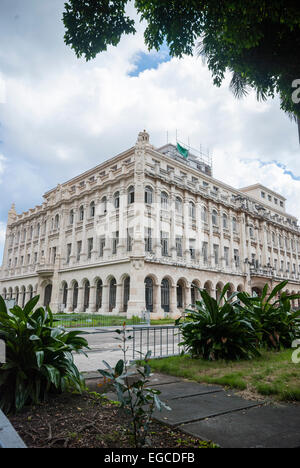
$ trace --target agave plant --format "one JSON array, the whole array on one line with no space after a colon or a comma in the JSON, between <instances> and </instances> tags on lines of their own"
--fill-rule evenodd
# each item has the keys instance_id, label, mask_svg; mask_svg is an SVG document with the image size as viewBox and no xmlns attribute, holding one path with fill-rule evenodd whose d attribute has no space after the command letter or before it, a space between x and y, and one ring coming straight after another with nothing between
<instances>
[{"instance_id":1,"label":"agave plant","mask_svg":"<svg viewBox=\"0 0 300 468\"><path fill-rule=\"evenodd\" d=\"M237 293L232 294L228 299L226 295L231 285L227 283L224 287L218 300L211 297L206 290L199 290L201 296L200 300L195 302L195 310L185 310L186 317L183 323L180 318L175 322L180 328L183 337L182 346L195 357L201 357L208 360L215 360L219 359L232 360L247 359L260 355L256 348L257 337L253 326L245 311L238 306L238 301L235 300Z\"/></svg>"},{"instance_id":2,"label":"agave plant","mask_svg":"<svg viewBox=\"0 0 300 468\"><path fill-rule=\"evenodd\" d=\"M32 298L23 309L16 305L8 311L2 297L0 295L0 339L4 340L6 345L6 362L0 365L0 407L4 412L19 411L25 404L38 403L44 400L50 392L62 392L66 389L71 388L81 392L84 387L84 382L82 377L74 363L72 352L81 352L89 345L84 338L79 336L81 332L76 331L68 332L61 327L54 327L55 320L49 308L45 309L41 307L34 309L38 302L39 296Z\"/></svg>"},{"instance_id":3,"label":"agave plant","mask_svg":"<svg viewBox=\"0 0 300 468\"><path fill-rule=\"evenodd\" d=\"M300 298L300 294L289 295L282 291L289 281L284 281L279 284L268 294L268 283L264 287L260 296L251 297L247 292L241 292L236 295L242 303L241 307L249 316L257 333L259 341L261 345L271 349L290 348L294 340L299 337L300 323L300 310L292 312L291 307L292 300ZM281 298L276 299L279 293Z\"/></svg>"}]
</instances>

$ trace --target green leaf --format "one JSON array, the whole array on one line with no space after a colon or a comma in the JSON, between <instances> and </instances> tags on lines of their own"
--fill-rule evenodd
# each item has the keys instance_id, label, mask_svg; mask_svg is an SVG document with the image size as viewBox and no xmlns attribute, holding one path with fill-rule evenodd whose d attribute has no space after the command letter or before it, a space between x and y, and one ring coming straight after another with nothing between
<instances>
[{"instance_id":1,"label":"green leaf","mask_svg":"<svg viewBox=\"0 0 300 468\"><path fill-rule=\"evenodd\" d=\"M36 355L37 363L39 370L42 366L44 361L44 351L36 351Z\"/></svg>"}]
</instances>

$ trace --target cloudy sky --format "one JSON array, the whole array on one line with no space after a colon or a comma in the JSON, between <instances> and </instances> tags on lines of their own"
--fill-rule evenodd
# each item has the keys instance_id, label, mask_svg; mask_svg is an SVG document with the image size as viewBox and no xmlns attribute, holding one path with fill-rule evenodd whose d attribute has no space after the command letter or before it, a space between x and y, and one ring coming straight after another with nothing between
<instances>
[{"instance_id":1,"label":"cloudy sky","mask_svg":"<svg viewBox=\"0 0 300 468\"><path fill-rule=\"evenodd\" d=\"M259 182L282 194L288 199L287 211L300 217L300 151L296 126L280 110L278 100L258 103L253 95L237 102L228 89L228 80L219 88L214 87L209 71L199 58L170 59L167 49L149 53L143 44L143 24L139 25L137 34L123 39L117 48L111 48L92 61L79 60L63 42L64 28L61 20L64 7L64 0L0 0L0 259L3 250L7 213L12 203L16 203L17 213L41 203L43 193L62 182L96 165L133 145L140 130L148 129L152 144L158 147L166 143L166 132L174 143L177 128L179 140L187 143L189 138L190 146L208 148L213 156L213 168L215 177L237 188Z\"/></svg>"}]
</instances>

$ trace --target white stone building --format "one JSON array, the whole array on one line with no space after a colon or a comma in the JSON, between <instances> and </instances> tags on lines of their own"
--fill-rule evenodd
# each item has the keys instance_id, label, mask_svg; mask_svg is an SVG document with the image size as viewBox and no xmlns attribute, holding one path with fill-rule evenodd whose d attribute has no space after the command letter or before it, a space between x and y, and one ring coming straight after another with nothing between
<instances>
[{"instance_id":1,"label":"white stone building","mask_svg":"<svg viewBox=\"0 0 300 468\"><path fill-rule=\"evenodd\" d=\"M18 215L13 204L9 212L3 261L0 280L0 292L7 299L14 298L21 307L33 295L40 294L40 305L50 304L53 311L66 311L136 315L146 309L152 311L153 317L176 316L187 306L193 303L198 293L197 287L205 288L216 297L223 285L229 282L232 290L258 291L267 283L272 287L284 279L289 281L286 290L300 293L300 233L296 218L285 211L285 199L280 195L259 184L238 190L213 178L209 162L192 154L186 159L170 144L158 149L150 145L148 133L140 132L135 146L92 169L45 193L43 204Z\"/></svg>"}]
</instances>

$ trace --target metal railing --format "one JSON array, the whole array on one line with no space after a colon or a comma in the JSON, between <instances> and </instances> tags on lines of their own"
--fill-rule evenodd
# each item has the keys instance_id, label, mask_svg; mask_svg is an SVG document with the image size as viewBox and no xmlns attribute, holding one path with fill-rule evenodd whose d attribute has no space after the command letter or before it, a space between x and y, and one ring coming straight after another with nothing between
<instances>
[{"instance_id":1,"label":"metal railing","mask_svg":"<svg viewBox=\"0 0 300 468\"><path fill-rule=\"evenodd\" d=\"M129 319L125 316L115 315L107 315L93 314L83 313L81 314L54 314L55 321L55 326L62 326L66 328L78 328L109 327L122 326L124 322L128 325L139 325L146 326L147 322L145 317L133 317Z\"/></svg>"},{"instance_id":2,"label":"metal railing","mask_svg":"<svg viewBox=\"0 0 300 468\"><path fill-rule=\"evenodd\" d=\"M151 349L151 358L159 358L178 355L183 351L183 347L179 346L181 339L181 333L179 327L175 326L169 326L165 326L133 327L132 331L133 335L132 343L133 347L133 360L142 359Z\"/></svg>"}]
</instances>

